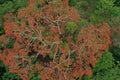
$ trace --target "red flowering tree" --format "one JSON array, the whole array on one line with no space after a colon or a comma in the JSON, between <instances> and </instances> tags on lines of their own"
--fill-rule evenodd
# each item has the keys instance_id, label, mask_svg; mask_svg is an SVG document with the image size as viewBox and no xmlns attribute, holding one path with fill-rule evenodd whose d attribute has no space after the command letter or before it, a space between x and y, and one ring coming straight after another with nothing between
<instances>
[{"instance_id":1,"label":"red flowering tree","mask_svg":"<svg viewBox=\"0 0 120 80\"><path fill-rule=\"evenodd\" d=\"M5 15L4 18L5 21L4 24L5 35L4 35L0 37L3 41L3 45L7 45L5 44L10 41L15 40L13 47L14 48L6 48L0 51L0 59L9 67L9 71L12 72L17 73L22 79L23 80L30 80L31 75L32 73L36 73L40 74L41 79L44 80L74 80L75 77L79 77L80 80L83 75L93 76L92 75L91 67L92 68L93 68L97 62L99 57L102 55L102 51L108 49L109 46L111 42L110 41L110 33L109 26L105 23L101 23L95 26L93 25L90 26L81 30L79 28L77 24L79 17L78 13L77 12L74 8L68 6L68 0L54 0L46 2L43 0L29 0L29 4L27 8L19 9L17 14L16 15L11 13Z\"/></svg>"}]
</instances>

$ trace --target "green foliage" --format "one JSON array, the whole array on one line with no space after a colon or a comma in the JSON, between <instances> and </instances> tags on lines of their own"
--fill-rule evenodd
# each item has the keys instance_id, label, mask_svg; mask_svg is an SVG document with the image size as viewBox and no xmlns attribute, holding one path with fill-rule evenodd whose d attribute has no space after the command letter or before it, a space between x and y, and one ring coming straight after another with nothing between
<instances>
[{"instance_id":1,"label":"green foliage","mask_svg":"<svg viewBox=\"0 0 120 80\"><path fill-rule=\"evenodd\" d=\"M115 0L114 5L120 7L120 0Z\"/></svg>"},{"instance_id":2,"label":"green foliage","mask_svg":"<svg viewBox=\"0 0 120 80\"><path fill-rule=\"evenodd\" d=\"M120 16L120 8L115 6L114 5L114 0L101 0L99 1L98 2L96 8L98 9L95 10L95 14L97 14L105 16L108 18L111 17ZM103 15L103 13L104 13L104 14Z\"/></svg>"},{"instance_id":3,"label":"green foliage","mask_svg":"<svg viewBox=\"0 0 120 80\"><path fill-rule=\"evenodd\" d=\"M120 69L118 68L114 68L116 69L113 68L111 69L107 69L109 70L102 71L96 74L91 78L87 77L89 76L84 76L82 80L119 80L120 78Z\"/></svg>"},{"instance_id":4,"label":"green foliage","mask_svg":"<svg viewBox=\"0 0 120 80\"><path fill-rule=\"evenodd\" d=\"M108 51L106 51L102 54L104 55L100 58L100 60L97 64L95 68L93 70L93 75L90 79L88 76L84 76L82 80L119 80L120 78L120 68L119 64L115 65L114 63L114 59L112 55L113 54Z\"/></svg>"},{"instance_id":5,"label":"green foliage","mask_svg":"<svg viewBox=\"0 0 120 80\"><path fill-rule=\"evenodd\" d=\"M72 37L72 39L76 42L78 36L76 35L78 34L73 34Z\"/></svg>"},{"instance_id":6,"label":"green foliage","mask_svg":"<svg viewBox=\"0 0 120 80\"><path fill-rule=\"evenodd\" d=\"M77 2L77 0L69 0L69 6L75 6Z\"/></svg>"},{"instance_id":7,"label":"green foliage","mask_svg":"<svg viewBox=\"0 0 120 80\"><path fill-rule=\"evenodd\" d=\"M13 12L13 11L18 9L19 8L26 7L27 5L27 0L12 0L14 1L9 1L5 3L0 5L0 11L1 9L0 14L1 18L5 13L9 12ZM1 17L1 15L2 15L2 16Z\"/></svg>"},{"instance_id":8,"label":"green foliage","mask_svg":"<svg viewBox=\"0 0 120 80\"><path fill-rule=\"evenodd\" d=\"M96 63L96 66L93 70L94 72L104 70L112 67L113 65L113 61L114 59L111 53L107 51L106 50L103 54L103 55L100 59L98 63L97 65Z\"/></svg>"},{"instance_id":9,"label":"green foliage","mask_svg":"<svg viewBox=\"0 0 120 80\"><path fill-rule=\"evenodd\" d=\"M16 75L12 73L10 73L9 74L8 69L2 62L1 60L0 62L0 80L18 80L20 79L16 79Z\"/></svg>"},{"instance_id":10,"label":"green foliage","mask_svg":"<svg viewBox=\"0 0 120 80\"><path fill-rule=\"evenodd\" d=\"M1 5L0 6L0 11L1 9L0 14L1 15L3 15L7 12L11 11L13 8L14 4L10 1L6 3L5 3Z\"/></svg>"},{"instance_id":11,"label":"green foliage","mask_svg":"<svg viewBox=\"0 0 120 80\"><path fill-rule=\"evenodd\" d=\"M67 27L66 25L66 30L71 33L75 32L78 28L77 24L73 22L68 22Z\"/></svg>"},{"instance_id":12,"label":"green foliage","mask_svg":"<svg viewBox=\"0 0 120 80\"><path fill-rule=\"evenodd\" d=\"M1 60L0 62L0 80L2 79L2 76L7 70L5 66L2 62Z\"/></svg>"},{"instance_id":13,"label":"green foliage","mask_svg":"<svg viewBox=\"0 0 120 80\"><path fill-rule=\"evenodd\" d=\"M35 73L33 74L32 75L32 76L30 80L41 80L40 76L38 75L40 74Z\"/></svg>"},{"instance_id":14,"label":"green foliage","mask_svg":"<svg viewBox=\"0 0 120 80\"><path fill-rule=\"evenodd\" d=\"M86 23L92 24L96 24L100 22L107 22L112 26L113 26L112 23L113 23L113 19L115 20L114 23L115 25L117 21L116 22L117 17L120 17L120 7L118 6L120 2L119 0L91 0L93 1L87 0L70 0L71 4L72 4L73 1L74 3L74 5L71 5L77 8L79 12L81 17L80 21L82 24L83 20L87 22Z\"/></svg>"},{"instance_id":15,"label":"green foliage","mask_svg":"<svg viewBox=\"0 0 120 80\"><path fill-rule=\"evenodd\" d=\"M7 73L4 73L3 77L2 75L2 80L21 80L17 74L13 73L5 72Z\"/></svg>"},{"instance_id":16,"label":"green foliage","mask_svg":"<svg viewBox=\"0 0 120 80\"><path fill-rule=\"evenodd\" d=\"M26 0L13 0L13 4L15 5L14 8L15 9L17 10L19 8L26 7L28 5L28 1Z\"/></svg>"},{"instance_id":17,"label":"green foliage","mask_svg":"<svg viewBox=\"0 0 120 80\"><path fill-rule=\"evenodd\" d=\"M94 73L94 76L89 80L119 80L120 78L120 67L116 65L111 66L113 67L108 67L108 69L103 69L100 71L96 73Z\"/></svg>"},{"instance_id":18,"label":"green foliage","mask_svg":"<svg viewBox=\"0 0 120 80\"><path fill-rule=\"evenodd\" d=\"M0 0L0 4L2 4L8 1L13 1L11 0Z\"/></svg>"},{"instance_id":19,"label":"green foliage","mask_svg":"<svg viewBox=\"0 0 120 80\"><path fill-rule=\"evenodd\" d=\"M2 23L1 25L0 23L0 35L4 34L5 33L3 27Z\"/></svg>"},{"instance_id":20,"label":"green foliage","mask_svg":"<svg viewBox=\"0 0 120 80\"><path fill-rule=\"evenodd\" d=\"M118 17L113 17L108 21L107 21L111 26L112 27L117 27L118 26L119 28L120 22L120 16L116 16Z\"/></svg>"},{"instance_id":21,"label":"green foliage","mask_svg":"<svg viewBox=\"0 0 120 80\"><path fill-rule=\"evenodd\" d=\"M110 50L113 54L113 56L115 60L116 61L120 61L120 48L118 47L114 47L114 46L110 48Z\"/></svg>"},{"instance_id":22,"label":"green foliage","mask_svg":"<svg viewBox=\"0 0 120 80\"><path fill-rule=\"evenodd\" d=\"M47 37L51 35L52 34L48 31L47 31L42 34L46 37Z\"/></svg>"},{"instance_id":23,"label":"green foliage","mask_svg":"<svg viewBox=\"0 0 120 80\"><path fill-rule=\"evenodd\" d=\"M11 40L11 41L7 43L6 48L13 48L15 41L16 40Z\"/></svg>"},{"instance_id":24,"label":"green foliage","mask_svg":"<svg viewBox=\"0 0 120 80\"><path fill-rule=\"evenodd\" d=\"M0 42L0 50L3 50L4 48L4 47L1 41Z\"/></svg>"},{"instance_id":25,"label":"green foliage","mask_svg":"<svg viewBox=\"0 0 120 80\"><path fill-rule=\"evenodd\" d=\"M14 73L10 73L8 70L8 68L4 65L2 61L0 61L0 80L21 80L18 75Z\"/></svg>"},{"instance_id":26,"label":"green foliage","mask_svg":"<svg viewBox=\"0 0 120 80\"><path fill-rule=\"evenodd\" d=\"M80 27L80 28L85 27L86 27L90 24L89 23L86 19L82 18L81 18L78 24Z\"/></svg>"},{"instance_id":27,"label":"green foliage","mask_svg":"<svg viewBox=\"0 0 120 80\"><path fill-rule=\"evenodd\" d=\"M97 21L98 22L105 21L109 23L111 26L111 20L112 18L120 16L120 7L114 6L114 0L99 0L96 4L96 6L94 7L96 7L93 13L92 14L91 18L90 18L92 22L96 22Z\"/></svg>"}]
</instances>

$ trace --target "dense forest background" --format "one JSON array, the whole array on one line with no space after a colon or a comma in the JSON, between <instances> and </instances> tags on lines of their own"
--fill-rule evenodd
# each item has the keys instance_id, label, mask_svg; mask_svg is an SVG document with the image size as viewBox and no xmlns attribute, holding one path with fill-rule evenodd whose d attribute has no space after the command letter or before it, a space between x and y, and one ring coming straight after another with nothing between
<instances>
[{"instance_id":1,"label":"dense forest background","mask_svg":"<svg viewBox=\"0 0 120 80\"><path fill-rule=\"evenodd\" d=\"M103 57L99 58L99 61L94 68L92 68L93 75L90 77L89 77L86 75L85 74L82 78L82 80L120 80L120 0L69 0L69 6L73 7L77 9L80 16L79 23L78 21L78 25L80 28L81 29L93 24L95 25L101 22L105 22L109 24L111 33L111 40L112 42L108 50L104 51L102 56ZM17 11L20 9L24 8L28 6L28 1L26 0L0 0L0 34L1 36L5 34L4 27L4 16L6 13L10 13L17 14ZM9 72L9 68L5 65L4 65L2 61L0 61L0 80L21 80L20 78L17 74ZM8 43L8 44L3 46L2 41L1 39L0 42L0 50L2 50L5 48L12 48L14 43L14 41L13 40ZM33 75L32 73L30 80L41 80L39 75L35 73ZM75 80L79 80L78 76L77 78L76 76ZM52 0L43 0L46 2ZM71 25L73 25L72 23Z\"/></svg>"}]
</instances>

